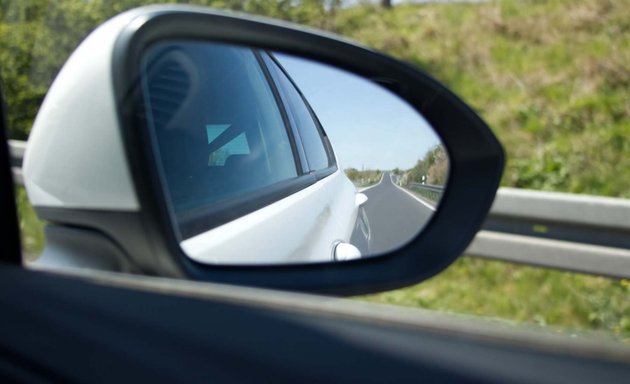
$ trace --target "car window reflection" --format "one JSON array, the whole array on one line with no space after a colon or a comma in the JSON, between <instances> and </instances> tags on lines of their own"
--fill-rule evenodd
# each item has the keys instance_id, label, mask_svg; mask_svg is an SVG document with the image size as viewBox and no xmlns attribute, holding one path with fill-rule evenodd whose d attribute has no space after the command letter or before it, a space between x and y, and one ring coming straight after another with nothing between
<instances>
[{"instance_id":1,"label":"car window reflection","mask_svg":"<svg viewBox=\"0 0 630 384\"><path fill-rule=\"evenodd\" d=\"M191 210L248 193L298 175L288 135L279 108L254 51L250 49L217 44L211 45L191 42L161 44L152 48L145 57L144 74L146 113L158 145L159 157L175 212Z\"/></svg>"}]
</instances>

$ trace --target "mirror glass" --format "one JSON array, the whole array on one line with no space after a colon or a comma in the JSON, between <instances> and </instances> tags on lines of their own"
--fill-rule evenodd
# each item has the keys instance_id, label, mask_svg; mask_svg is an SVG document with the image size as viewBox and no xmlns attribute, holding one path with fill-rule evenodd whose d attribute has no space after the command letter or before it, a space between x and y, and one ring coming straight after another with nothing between
<instances>
[{"instance_id":1,"label":"mirror glass","mask_svg":"<svg viewBox=\"0 0 630 384\"><path fill-rule=\"evenodd\" d=\"M420 232L437 209L448 178L449 164L448 155L438 136L424 118L402 99L374 81L319 62L263 49L197 41L169 41L152 45L143 56L141 74L143 104L141 114L146 120L166 201L184 252L195 261L211 264L265 264L337 262L375 256L401 247Z\"/></svg>"}]
</instances>

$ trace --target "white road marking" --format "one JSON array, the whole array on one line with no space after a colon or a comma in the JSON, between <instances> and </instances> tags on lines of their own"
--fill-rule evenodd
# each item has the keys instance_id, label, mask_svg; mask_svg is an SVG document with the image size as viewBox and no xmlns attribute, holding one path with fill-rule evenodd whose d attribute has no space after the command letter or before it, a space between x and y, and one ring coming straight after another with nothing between
<instances>
[{"instance_id":1,"label":"white road marking","mask_svg":"<svg viewBox=\"0 0 630 384\"><path fill-rule=\"evenodd\" d=\"M406 193L413 198L425 206L429 209L433 211L437 210L436 209L435 207L430 205L426 202L419 198L409 191L401 187L394 183L391 183L395 186L402 191Z\"/></svg>"}]
</instances>

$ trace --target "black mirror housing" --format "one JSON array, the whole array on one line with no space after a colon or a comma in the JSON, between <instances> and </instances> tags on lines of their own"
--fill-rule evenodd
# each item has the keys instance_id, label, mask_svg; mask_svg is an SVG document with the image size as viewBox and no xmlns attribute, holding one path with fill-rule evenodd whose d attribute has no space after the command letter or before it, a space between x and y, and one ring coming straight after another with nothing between
<instances>
[{"instance_id":1,"label":"black mirror housing","mask_svg":"<svg viewBox=\"0 0 630 384\"><path fill-rule=\"evenodd\" d=\"M276 21L190 6L149 6L130 11L126 23L118 31L111 57L114 102L125 154L139 208L115 217L115 213L61 209L35 205L40 216L53 222L77 225L95 230L111 240L124 255L127 271L223 283L340 295L362 294L402 287L431 277L450 265L465 249L480 227L492 203L503 169L504 155L501 146L483 120L468 106L444 86L421 70L382 54L335 36ZM174 40L206 41L253 47L295 55L343 69L384 86L409 104L430 123L442 140L449 154L450 164L448 187L442 197L439 208L420 234L401 248L380 257L358 259L342 263L299 264L270 266L233 266L200 264L183 254L175 228L173 213L167 208L165 192L156 162L155 146L145 119L137 113L145 102L140 87L140 69L144 53L156 43ZM55 243L53 235L47 241Z\"/></svg>"}]
</instances>

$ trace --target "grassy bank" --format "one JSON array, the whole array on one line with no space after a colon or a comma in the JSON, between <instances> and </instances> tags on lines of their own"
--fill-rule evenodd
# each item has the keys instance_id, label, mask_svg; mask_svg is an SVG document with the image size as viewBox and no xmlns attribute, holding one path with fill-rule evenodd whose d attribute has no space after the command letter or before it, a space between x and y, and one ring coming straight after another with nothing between
<instances>
[{"instance_id":1,"label":"grassy bank","mask_svg":"<svg viewBox=\"0 0 630 384\"><path fill-rule=\"evenodd\" d=\"M462 257L441 274L423 283L406 288L360 298L364 300L450 312L492 317L545 326L550 325L570 330L597 330L612 334L617 338L630 343L630 281L611 279L578 274L466 257Z\"/></svg>"},{"instance_id":2,"label":"grassy bank","mask_svg":"<svg viewBox=\"0 0 630 384\"><path fill-rule=\"evenodd\" d=\"M16 190L16 196L18 211L19 222L21 233L21 238L23 254L26 260L34 260L40 254L44 244L44 236L43 229L45 224L43 221L39 220L35 212L29 203L27 194L23 187L18 187Z\"/></svg>"},{"instance_id":3,"label":"grassy bank","mask_svg":"<svg viewBox=\"0 0 630 384\"><path fill-rule=\"evenodd\" d=\"M371 186L376 184L380 182L382 175L382 171L378 170L358 170L354 168L349 168L344 170L348 178L354 183L356 187L362 188Z\"/></svg>"},{"instance_id":4,"label":"grassy bank","mask_svg":"<svg viewBox=\"0 0 630 384\"><path fill-rule=\"evenodd\" d=\"M624 0L544 1L496 1L473 4L400 5L388 11L372 7L359 7L345 10L336 16L335 30L419 66L448 85L474 107L486 119L505 145L508 161L502 184L507 186L624 197L630 197L630 69L630 2Z\"/></svg>"}]
</instances>

